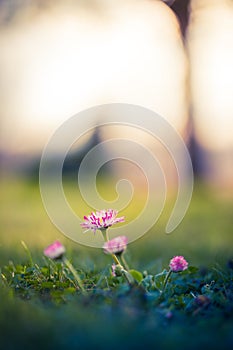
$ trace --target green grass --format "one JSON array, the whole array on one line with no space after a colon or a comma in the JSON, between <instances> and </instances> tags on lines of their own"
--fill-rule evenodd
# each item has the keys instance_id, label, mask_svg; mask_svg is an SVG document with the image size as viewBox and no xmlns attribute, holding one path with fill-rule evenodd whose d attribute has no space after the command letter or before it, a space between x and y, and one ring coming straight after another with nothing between
<instances>
[{"instance_id":1,"label":"green grass","mask_svg":"<svg viewBox=\"0 0 233 350\"><path fill-rule=\"evenodd\" d=\"M233 201L222 199L202 185L196 184L191 204L183 221L173 233L168 235L164 233L166 224L173 201L168 201L161 217L154 227L143 237L130 244L130 260L142 267L159 260L164 267L172 255L185 255L193 265L211 265L216 261L220 263L233 256L232 244L233 240L233 217L232 213ZM1 195L1 207L0 265L7 263L9 259L23 258L24 254L21 244L21 240L26 242L36 259L41 259L43 248L57 238L68 247L68 251L79 264L83 259L91 260L99 266L102 260L106 262L107 258L103 259L98 249L81 246L63 236L50 221L43 206L38 185L35 183L17 179L2 180L0 185ZM74 184L68 182L65 186L68 199L76 211L78 207L80 217L91 210L81 199L78 193L74 191ZM128 221L139 212L142 206L140 194L123 213ZM112 188L105 187L106 194L111 193ZM81 229L78 226L77 231Z\"/></svg>"},{"instance_id":2,"label":"green grass","mask_svg":"<svg viewBox=\"0 0 233 350\"><path fill-rule=\"evenodd\" d=\"M233 256L233 231L232 201L220 197L201 184L196 184L190 208L180 226L170 235L164 234L164 228L168 218L172 204L172 199L167 203L163 214L155 226L143 237L129 245L126 258L131 267L145 273L141 284L129 287L122 277L112 277L110 273L111 258L98 249L83 247L63 236L51 223L43 207L37 184L21 179L4 179L1 183L1 218L0 263L2 278L0 282L0 343L4 349L65 349L118 348L139 349L146 347L162 349L169 349L206 347L214 349L231 349L233 344L232 328L233 324L233 273L231 260ZM43 257L43 248L58 238L67 248L67 257L77 269L88 292L88 296L81 295L73 276L67 268L62 268L60 263L50 262ZM184 255L190 266L196 266L178 274L173 274L165 294L161 297L157 290L162 286L166 273L156 276L162 271L168 268L169 259L175 255ZM68 182L66 186L66 194L76 211L78 200L81 216L90 210L81 200L78 193L73 191L73 184ZM129 220L140 210L143 194L139 193L136 201L123 212ZM23 240L29 248L33 259L32 264L21 242ZM108 197L114 196L108 183L107 188L100 184L101 191L107 190ZM201 294L205 299L195 300Z\"/></svg>"}]
</instances>

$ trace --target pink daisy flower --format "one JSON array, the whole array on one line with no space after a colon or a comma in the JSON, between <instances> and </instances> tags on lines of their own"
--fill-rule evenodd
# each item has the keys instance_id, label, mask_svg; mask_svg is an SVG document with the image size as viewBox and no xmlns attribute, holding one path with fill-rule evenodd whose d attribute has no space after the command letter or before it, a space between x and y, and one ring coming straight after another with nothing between
<instances>
[{"instance_id":1,"label":"pink daisy flower","mask_svg":"<svg viewBox=\"0 0 233 350\"><path fill-rule=\"evenodd\" d=\"M172 272L180 272L186 270L188 267L188 263L183 256L176 256L170 260L170 262L169 266Z\"/></svg>"},{"instance_id":2,"label":"pink daisy flower","mask_svg":"<svg viewBox=\"0 0 233 350\"><path fill-rule=\"evenodd\" d=\"M128 240L126 236L119 236L117 237L112 239L104 243L103 248L105 253L108 254L120 254L124 251L126 250L127 246Z\"/></svg>"},{"instance_id":3,"label":"pink daisy flower","mask_svg":"<svg viewBox=\"0 0 233 350\"><path fill-rule=\"evenodd\" d=\"M58 241L56 241L50 245L46 248L44 250L44 255L52 259L58 259L62 257L66 250L64 246Z\"/></svg>"},{"instance_id":4,"label":"pink daisy flower","mask_svg":"<svg viewBox=\"0 0 233 350\"><path fill-rule=\"evenodd\" d=\"M121 222L124 222L124 217L121 217L117 218L118 210L108 209L106 210L96 211L96 213L92 212L89 216L84 216L84 222L79 225L83 226L81 227L86 229L86 231L91 230L95 233L97 229L102 230L106 229L114 224Z\"/></svg>"}]
</instances>

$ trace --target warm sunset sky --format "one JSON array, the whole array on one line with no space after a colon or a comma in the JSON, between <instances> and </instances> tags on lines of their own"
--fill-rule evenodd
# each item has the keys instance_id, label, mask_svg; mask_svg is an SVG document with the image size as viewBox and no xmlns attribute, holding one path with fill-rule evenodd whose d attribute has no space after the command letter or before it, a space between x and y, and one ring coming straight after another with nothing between
<instances>
[{"instance_id":1,"label":"warm sunset sky","mask_svg":"<svg viewBox=\"0 0 233 350\"><path fill-rule=\"evenodd\" d=\"M233 2L230 0L194 0L192 4L193 8L193 14L190 26L189 44L191 73L191 87L193 112L196 122L198 134L201 141L210 148L222 150L228 147L233 147L233 47Z\"/></svg>"},{"instance_id":2,"label":"warm sunset sky","mask_svg":"<svg viewBox=\"0 0 233 350\"><path fill-rule=\"evenodd\" d=\"M181 39L177 20L170 8L161 1L131 0L109 1L99 0L99 7L81 5L74 8L69 6L69 2L61 1L55 6L39 12L33 8L21 9L8 25L2 25L0 33L0 80L1 95L0 111L2 135L0 142L1 149L13 152L28 153L41 150L52 133L62 122L83 109L99 104L115 102L133 103L150 108L169 120L180 131L188 115L187 59ZM232 97L233 87L232 67L233 57L233 15L232 2L225 0L192 0L192 19L189 31L189 53L191 64L191 80L192 108L200 140L209 148L225 148L233 146L233 101Z\"/></svg>"}]
</instances>

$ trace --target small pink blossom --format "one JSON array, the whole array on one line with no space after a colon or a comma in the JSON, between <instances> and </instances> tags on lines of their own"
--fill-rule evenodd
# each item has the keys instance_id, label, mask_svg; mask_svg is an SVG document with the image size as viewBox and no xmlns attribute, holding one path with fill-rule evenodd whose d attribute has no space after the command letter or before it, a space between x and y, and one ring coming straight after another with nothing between
<instances>
[{"instance_id":1,"label":"small pink blossom","mask_svg":"<svg viewBox=\"0 0 233 350\"><path fill-rule=\"evenodd\" d=\"M52 259L58 259L62 257L66 250L64 246L58 241L56 241L50 245L46 248L44 250L44 255Z\"/></svg>"},{"instance_id":2,"label":"small pink blossom","mask_svg":"<svg viewBox=\"0 0 233 350\"><path fill-rule=\"evenodd\" d=\"M115 273L116 268L116 264L114 262L111 267L111 272L113 277L116 277L116 271Z\"/></svg>"},{"instance_id":3,"label":"small pink blossom","mask_svg":"<svg viewBox=\"0 0 233 350\"><path fill-rule=\"evenodd\" d=\"M93 212L89 215L88 216L84 216L84 222L80 224L82 227L86 229L86 231L91 230L95 233L97 229L101 230L106 229L114 224L121 222L124 222L124 217L121 217L117 218L118 210L108 209L106 210L102 210L95 213Z\"/></svg>"},{"instance_id":4,"label":"small pink blossom","mask_svg":"<svg viewBox=\"0 0 233 350\"><path fill-rule=\"evenodd\" d=\"M186 270L188 267L188 263L183 256L176 256L170 260L170 262L169 266L172 272L180 272Z\"/></svg>"},{"instance_id":5,"label":"small pink blossom","mask_svg":"<svg viewBox=\"0 0 233 350\"><path fill-rule=\"evenodd\" d=\"M127 246L128 240L126 236L119 236L117 237L112 239L104 243L103 249L106 254L120 254L124 251L126 250Z\"/></svg>"}]
</instances>

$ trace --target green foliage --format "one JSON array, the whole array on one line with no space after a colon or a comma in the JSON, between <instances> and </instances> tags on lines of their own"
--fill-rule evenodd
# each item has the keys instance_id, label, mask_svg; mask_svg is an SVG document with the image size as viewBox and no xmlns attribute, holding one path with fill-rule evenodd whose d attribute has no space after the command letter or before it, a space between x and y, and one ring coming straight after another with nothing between
<instances>
[{"instance_id":1,"label":"green foliage","mask_svg":"<svg viewBox=\"0 0 233 350\"><path fill-rule=\"evenodd\" d=\"M1 213L0 268L0 340L1 348L9 350L20 349L101 349L139 349L144 348L197 350L197 348L232 349L233 343L233 274L232 251L232 228L233 224L232 203L222 200L218 200L204 188L195 191L189 211L178 229L171 235L163 235L165 223L170 212L168 207L164 215L150 232L142 238L130 245L125 257L129 266L135 268L130 270L133 281L130 285L123 276L112 277L110 257L103 254L98 250L85 247L80 247L59 234L49 220L42 206L38 186L18 181L4 180L1 187L2 208ZM87 292L87 296L82 294L71 271L60 262L51 261L42 257L43 248L56 239L61 239L67 250L67 257L75 267ZM183 272L171 274L166 289L162 292L169 261L175 255L184 255L191 266ZM66 191L75 205L81 206L74 195L73 185L68 183ZM134 207L128 210L128 215L132 217L133 210L139 210ZM22 248L21 239L25 242Z\"/></svg>"},{"instance_id":2,"label":"green foliage","mask_svg":"<svg viewBox=\"0 0 233 350\"><path fill-rule=\"evenodd\" d=\"M131 274L135 281L139 282L138 283L142 282L143 278L143 276L141 272L133 269L129 270L130 275Z\"/></svg>"},{"instance_id":3,"label":"green foliage","mask_svg":"<svg viewBox=\"0 0 233 350\"><path fill-rule=\"evenodd\" d=\"M152 328L160 349L164 344L164 326L168 334L175 336L176 341L171 348L178 348L181 337L188 344L190 331L200 329L210 335L213 330L221 326L225 338L221 339L211 335L210 343L213 349L222 340L226 350L230 346L233 334L228 331L233 324L233 270L229 267L224 268L218 265L209 269L199 269L195 267L190 267L183 272L171 274L167 287L163 293L162 288L168 272L165 268L161 273L154 274L144 271L129 270L136 283L129 284L123 276L112 276L109 264L103 271L87 272L77 269L87 291L87 295L82 295L74 280L73 275L62 262L55 262L44 258L44 265L32 264L15 264L11 261L1 269L1 301L2 299L0 325L3 330L1 342L12 349L13 339L9 338L9 333L17 320L17 332L22 347L31 343L27 337L28 331L36 337L36 328L40 327L40 340L37 347L63 349L67 345L71 349L75 349L79 338L81 348L88 349L92 347L95 341L100 346L100 339L105 338L111 335L114 339L116 348L120 346L119 339L125 339L120 348L137 348L137 338L143 336L143 341L148 347L154 338L151 334ZM204 341L200 335L187 347L193 350L199 341ZM92 334L91 338L82 334L83 329L88 334ZM48 347L46 337L49 337L52 346ZM186 329L186 333L181 336L180 329ZM10 319L10 323L6 325L6 314ZM100 348L108 349L107 343ZM129 333L136 329L138 334ZM20 335L26 332L24 339ZM120 323L126 324L124 329ZM67 340L64 345L64 335ZM54 331L58 328L59 332Z\"/></svg>"}]
</instances>

